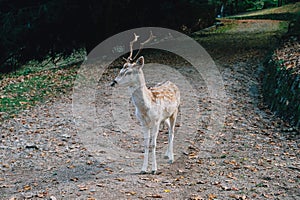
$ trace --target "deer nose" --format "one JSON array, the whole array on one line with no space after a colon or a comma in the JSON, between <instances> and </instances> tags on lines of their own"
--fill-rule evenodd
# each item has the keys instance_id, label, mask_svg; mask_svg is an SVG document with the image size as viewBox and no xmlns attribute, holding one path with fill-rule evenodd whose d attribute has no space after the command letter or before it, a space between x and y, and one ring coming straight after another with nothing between
<instances>
[{"instance_id":1,"label":"deer nose","mask_svg":"<svg viewBox=\"0 0 300 200\"><path fill-rule=\"evenodd\" d=\"M117 81L115 80L109 85L112 87L114 87L117 83Z\"/></svg>"}]
</instances>

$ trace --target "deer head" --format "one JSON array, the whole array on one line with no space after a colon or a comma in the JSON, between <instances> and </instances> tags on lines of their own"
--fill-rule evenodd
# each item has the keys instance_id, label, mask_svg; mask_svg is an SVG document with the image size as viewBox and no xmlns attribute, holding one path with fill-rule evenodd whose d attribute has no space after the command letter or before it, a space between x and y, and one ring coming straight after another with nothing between
<instances>
[{"instance_id":1,"label":"deer head","mask_svg":"<svg viewBox=\"0 0 300 200\"><path fill-rule=\"evenodd\" d=\"M111 86L115 86L117 84L125 86L132 86L132 87L138 82L139 76L142 72L141 70L144 65L144 57L142 56L135 61L137 62L126 62L123 67L120 71L118 75L114 80L111 85Z\"/></svg>"},{"instance_id":2,"label":"deer head","mask_svg":"<svg viewBox=\"0 0 300 200\"><path fill-rule=\"evenodd\" d=\"M117 84L127 86L133 86L137 83L139 82L140 75L142 74L142 70L141 70L144 65L144 57L142 56L137 59L136 58L142 49L144 45L152 40L155 36L154 37L151 30L150 33L150 37L145 41L141 43L140 42L140 47L136 55L132 59L133 53L133 44L138 41L139 36L134 33L134 38L130 43L130 54L128 58L124 58L125 62L122 69L120 71L118 75L111 84L111 86L115 86ZM137 60L134 62L135 58Z\"/></svg>"}]
</instances>

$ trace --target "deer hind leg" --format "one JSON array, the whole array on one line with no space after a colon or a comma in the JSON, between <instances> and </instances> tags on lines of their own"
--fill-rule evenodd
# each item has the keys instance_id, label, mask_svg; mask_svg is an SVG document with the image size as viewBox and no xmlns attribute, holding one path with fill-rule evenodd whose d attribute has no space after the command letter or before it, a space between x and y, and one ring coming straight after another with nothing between
<instances>
[{"instance_id":1,"label":"deer hind leg","mask_svg":"<svg viewBox=\"0 0 300 200\"><path fill-rule=\"evenodd\" d=\"M170 122L170 118L169 118L165 120L165 124L167 125L169 137L168 138L168 146L164 157L165 159L169 159L169 151L170 137L170 128L171 130Z\"/></svg>"},{"instance_id":2,"label":"deer hind leg","mask_svg":"<svg viewBox=\"0 0 300 200\"><path fill-rule=\"evenodd\" d=\"M158 123L156 123L153 127L151 131L152 131L152 139L151 143L152 151L152 174L156 174L157 170L156 155L156 151L157 139L160 123L159 121Z\"/></svg>"},{"instance_id":3,"label":"deer hind leg","mask_svg":"<svg viewBox=\"0 0 300 200\"><path fill-rule=\"evenodd\" d=\"M173 163L174 161L173 146L173 142L174 136L175 126L178 110L177 110L170 116L169 120L168 129L169 130L168 137L168 146L165 156L165 158L169 159L168 163Z\"/></svg>"},{"instance_id":4,"label":"deer hind leg","mask_svg":"<svg viewBox=\"0 0 300 200\"><path fill-rule=\"evenodd\" d=\"M148 165L149 151L150 135L150 129L145 127L143 130L144 138L144 158L143 165L141 171L142 174L145 174L147 171Z\"/></svg>"}]
</instances>

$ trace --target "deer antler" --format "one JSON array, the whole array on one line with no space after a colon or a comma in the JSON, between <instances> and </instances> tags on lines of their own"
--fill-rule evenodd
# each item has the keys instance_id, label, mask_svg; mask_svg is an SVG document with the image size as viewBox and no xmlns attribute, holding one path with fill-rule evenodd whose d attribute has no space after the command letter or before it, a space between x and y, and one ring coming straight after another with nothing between
<instances>
[{"instance_id":1,"label":"deer antler","mask_svg":"<svg viewBox=\"0 0 300 200\"><path fill-rule=\"evenodd\" d=\"M129 62L133 60L132 58L133 52L133 45L136 41L137 43L137 41L139 37L138 34L137 36L135 32L134 34L134 41L133 39L130 43L130 54L128 58L127 57L126 61Z\"/></svg>"},{"instance_id":2,"label":"deer antler","mask_svg":"<svg viewBox=\"0 0 300 200\"><path fill-rule=\"evenodd\" d=\"M141 51L145 44L149 43L150 41L156 37L156 36L153 35L152 31L150 31L150 35L149 38L145 41L141 43L140 42L140 47L137 53L133 59L131 60L135 60L138 55Z\"/></svg>"}]
</instances>

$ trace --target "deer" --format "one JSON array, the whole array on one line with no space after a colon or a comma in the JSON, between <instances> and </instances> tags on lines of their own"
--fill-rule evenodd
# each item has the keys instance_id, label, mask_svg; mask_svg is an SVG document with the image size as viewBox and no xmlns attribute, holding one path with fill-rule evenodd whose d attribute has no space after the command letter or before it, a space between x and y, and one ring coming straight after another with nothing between
<instances>
[{"instance_id":1,"label":"deer","mask_svg":"<svg viewBox=\"0 0 300 200\"><path fill-rule=\"evenodd\" d=\"M140 42L140 47L136 55L132 59L133 53L133 44L138 41L139 36L134 33L134 38L130 43L130 54L127 59L123 58L125 62L117 77L112 81L111 86L115 86L119 85L124 87L128 86L132 101L135 107L135 114L142 127L142 130L144 138L144 155L142 168L140 174L147 174L149 155L149 146L152 150L152 174L157 174L156 152L157 138L160 125L164 123L168 128L168 146L164 158L167 159L170 164L174 162L173 144L176 120L179 111L180 101L180 92L178 87L170 81L159 83L153 87L147 88L145 78L143 73L144 59L143 55L136 59L136 58L144 45L149 42L155 37L151 30L149 39L141 43ZM150 137L151 139L151 147L150 144Z\"/></svg>"}]
</instances>

